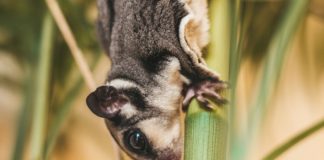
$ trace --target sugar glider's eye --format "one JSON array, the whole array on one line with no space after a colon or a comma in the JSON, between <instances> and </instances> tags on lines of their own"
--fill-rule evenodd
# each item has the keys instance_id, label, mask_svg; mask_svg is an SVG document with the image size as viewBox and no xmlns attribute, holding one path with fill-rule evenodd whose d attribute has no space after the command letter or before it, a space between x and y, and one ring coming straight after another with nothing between
<instances>
[{"instance_id":1,"label":"sugar glider's eye","mask_svg":"<svg viewBox=\"0 0 324 160\"><path fill-rule=\"evenodd\" d=\"M134 129L136 130L132 130L128 131L124 137L124 142L127 148L132 151L138 154L147 154L149 147L148 141L146 137L139 129Z\"/></svg>"}]
</instances>

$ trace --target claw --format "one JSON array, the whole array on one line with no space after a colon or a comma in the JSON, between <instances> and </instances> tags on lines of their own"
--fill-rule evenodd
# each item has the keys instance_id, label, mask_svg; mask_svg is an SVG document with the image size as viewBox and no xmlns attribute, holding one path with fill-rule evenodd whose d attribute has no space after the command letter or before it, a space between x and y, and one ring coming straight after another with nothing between
<instances>
[{"instance_id":1,"label":"claw","mask_svg":"<svg viewBox=\"0 0 324 160\"><path fill-rule=\"evenodd\" d=\"M208 109L214 109L213 105L208 101L211 100L217 104L222 105L227 103L227 100L222 97L219 93L220 92L226 88L228 88L228 84L224 82L220 81L215 81L207 80L198 83L192 84L194 85L189 86L185 94L185 96L183 102L183 108L181 108L185 111L187 110L190 103L193 98L196 98L199 103L200 103Z\"/></svg>"},{"instance_id":2,"label":"claw","mask_svg":"<svg viewBox=\"0 0 324 160\"><path fill-rule=\"evenodd\" d=\"M201 92L202 95L208 97L212 99L219 100L223 98L216 92L209 90L205 90L202 94Z\"/></svg>"},{"instance_id":3,"label":"claw","mask_svg":"<svg viewBox=\"0 0 324 160\"><path fill-rule=\"evenodd\" d=\"M195 96L195 94L194 90L190 89L187 91L187 92L185 97L183 101L183 108L182 108L184 111L187 110L188 107L191 101Z\"/></svg>"},{"instance_id":4,"label":"claw","mask_svg":"<svg viewBox=\"0 0 324 160\"><path fill-rule=\"evenodd\" d=\"M209 90L207 90L201 94L204 96L210 98L210 100L211 100L217 104L218 104L222 105L227 103L227 100L222 97L219 93Z\"/></svg>"},{"instance_id":5,"label":"claw","mask_svg":"<svg viewBox=\"0 0 324 160\"><path fill-rule=\"evenodd\" d=\"M215 109L214 108L206 98L202 96L198 96L196 97L199 103L200 103L208 109L213 110L211 109Z\"/></svg>"}]
</instances>

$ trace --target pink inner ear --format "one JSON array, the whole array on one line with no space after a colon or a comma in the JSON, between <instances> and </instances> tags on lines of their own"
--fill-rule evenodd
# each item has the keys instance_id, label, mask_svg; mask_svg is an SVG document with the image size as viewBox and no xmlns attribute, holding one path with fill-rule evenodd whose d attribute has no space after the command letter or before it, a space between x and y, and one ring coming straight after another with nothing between
<instances>
[{"instance_id":1,"label":"pink inner ear","mask_svg":"<svg viewBox=\"0 0 324 160\"><path fill-rule=\"evenodd\" d=\"M126 98L120 95L119 95L115 97L106 102L101 102L99 105L101 112L102 112L108 117L106 118L111 118L117 115L120 111L123 106L128 102Z\"/></svg>"}]
</instances>

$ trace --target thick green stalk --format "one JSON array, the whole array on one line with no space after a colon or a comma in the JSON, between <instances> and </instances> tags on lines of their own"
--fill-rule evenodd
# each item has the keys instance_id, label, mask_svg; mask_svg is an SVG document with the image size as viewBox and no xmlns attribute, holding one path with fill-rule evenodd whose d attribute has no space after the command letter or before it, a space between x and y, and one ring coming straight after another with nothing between
<instances>
[{"instance_id":1,"label":"thick green stalk","mask_svg":"<svg viewBox=\"0 0 324 160\"><path fill-rule=\"evenodd\" d=\"M29 159L34 160L40 160L42 157L43 146L47 117L47 111L49 87L51 64L52 51L53 37L53 32L54 30L53 25L53 21L49 14L47 13L44 18L41 41L40 44L39 56L36 77L35 101L35 105L33 109L33 115L31 133L31 153Z\"/></svg>"},{"instance_id":2,"label":"thick green stalk","mask_svg":"<svg viewBox=\"0 0 324 160\"><path fill-rule=\"evenodd\" d=\"M305 138L309 136L319 130L323 128L324 126L324 120L321 120L321 121L312 126L304 131L300 133L283 144L275 149L264 158L262 159L267 160L273 160L280 156L283 153Z\"/></svg>"},{"instance_id":3,"label":"thick green stalk","mask_svg":"<svg viewBox=\"0 0 324 160\"><path fill-rule=\"evenodd\" d=\"M199 106L198 101L193 101L189 108L185 122L186 126L185 131L185 154L184 156L185 160L205 160L226 159L227 153L227 120L225 110L226 106L214 106L217 108L213 111L208 111L203 109L203 106ZM228 80L229 64L229 35L228 0L217 0L210 3L211 27L211 42L208 56L206 60L209 67L221 74L221 79L226 81Z\"/></svg>"},{"instance_id":4,"label":"thick green stalk","mask_svg":"<svg viewBox=\"0 0 324 160\"><path fill-rule=\"evenodd\" d=\"M227 122L225 118L225 114L220 111L216 112L206 111L201 109L197 101L193 101L190 107L186 118L185 147L185 154L184 156L185 160L198 160L196 159L203 160L226 160L227 150Z\"/></svg>"}]
</instances>

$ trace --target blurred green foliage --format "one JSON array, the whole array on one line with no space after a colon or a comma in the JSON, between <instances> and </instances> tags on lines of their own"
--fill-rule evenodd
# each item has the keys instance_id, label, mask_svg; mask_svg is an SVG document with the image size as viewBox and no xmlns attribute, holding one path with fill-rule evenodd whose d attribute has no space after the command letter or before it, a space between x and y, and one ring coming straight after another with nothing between
<instances>
[{"instance_id":1,"label":"blurred green foliage","mask_svg":"<svg viewBox=\"0 0 324 160\"><path fill-rule=\"evenodd\" d=\"M20 63L29 67L35 67L37 60L39 44L40 39L42 19L47 9L44 2L45 1L35 0L32 3L29 1L6 0L0 2L0 34L5 35L4 40L0 41L0 49L8 51L15 56ZM67 19L79 44L83 50L87 50L93 52L90 54L99 54L99 47L96 39L95 20L93 16L91 17L92 12L96 13L95 3L94 1L84 0L68 1L60 1L60 4ZM59 32L56 33L55 40L53 49L54 55L53 64L54 72L53 77L55 83L59 82L60 85L64 85L65 79L71 70L73 63L72 57L66 45Z\"/></svg>"},{"instance_id":2,"label":"blurred green foliage","mask_svg":"<svg viewBox=\"0 0 324 160\"><path fill-rule=\"evenodd\" d=\"M0 49L5 54L9 54L13 55L23 70L23 79L15 82L14 80L8 78L7 83L1 83L0 85L12 85L8 87L16 87L18 84L24 96L24 101L17 127L17 136L15 150L13 153L13 159L21 159L23 156L31 124L31 117L33 117L33 107L37 98L34 93L37 86L35 80L38 64L38 59L42 53L39 50L41 42L41 30L43 18L47 11L44 1L36 0L30 1L5 0L0 2ZM79 93L82 86L82 80L73 60L69 50L60 33L54 24L55 29L54 33L53 50L53 57L51 61L50 80L49 84L50 89L49 98L45 107L49 109L49 114L46 119L50 132L49 136L50 138L46 144L46 153L51 150L52 141L56 139L60 127L68 115L71 106L71 102ZM96 36L95 24L96 10L96 2L88 0L73 0L63 1L59 2L78 43L85 52L89 64L96 62L100 55L100 51Z\"/></svg>"},{"instance_id":3,"label":"blurred green foliage","mask_svg":"<svg viewBox=\"0 0 324 160\"><path fill-rule=\"evenodd\" d=\"M240 18L241 22L242 30L241 36L244 37L242 41L242 53L244 53L242 58L252 58L255 63L260 63L266 54L272 37L281 19L282 15L286 9L288 1L245 1L241 3L241 11Z\"/></svg>"}]
</instances>

